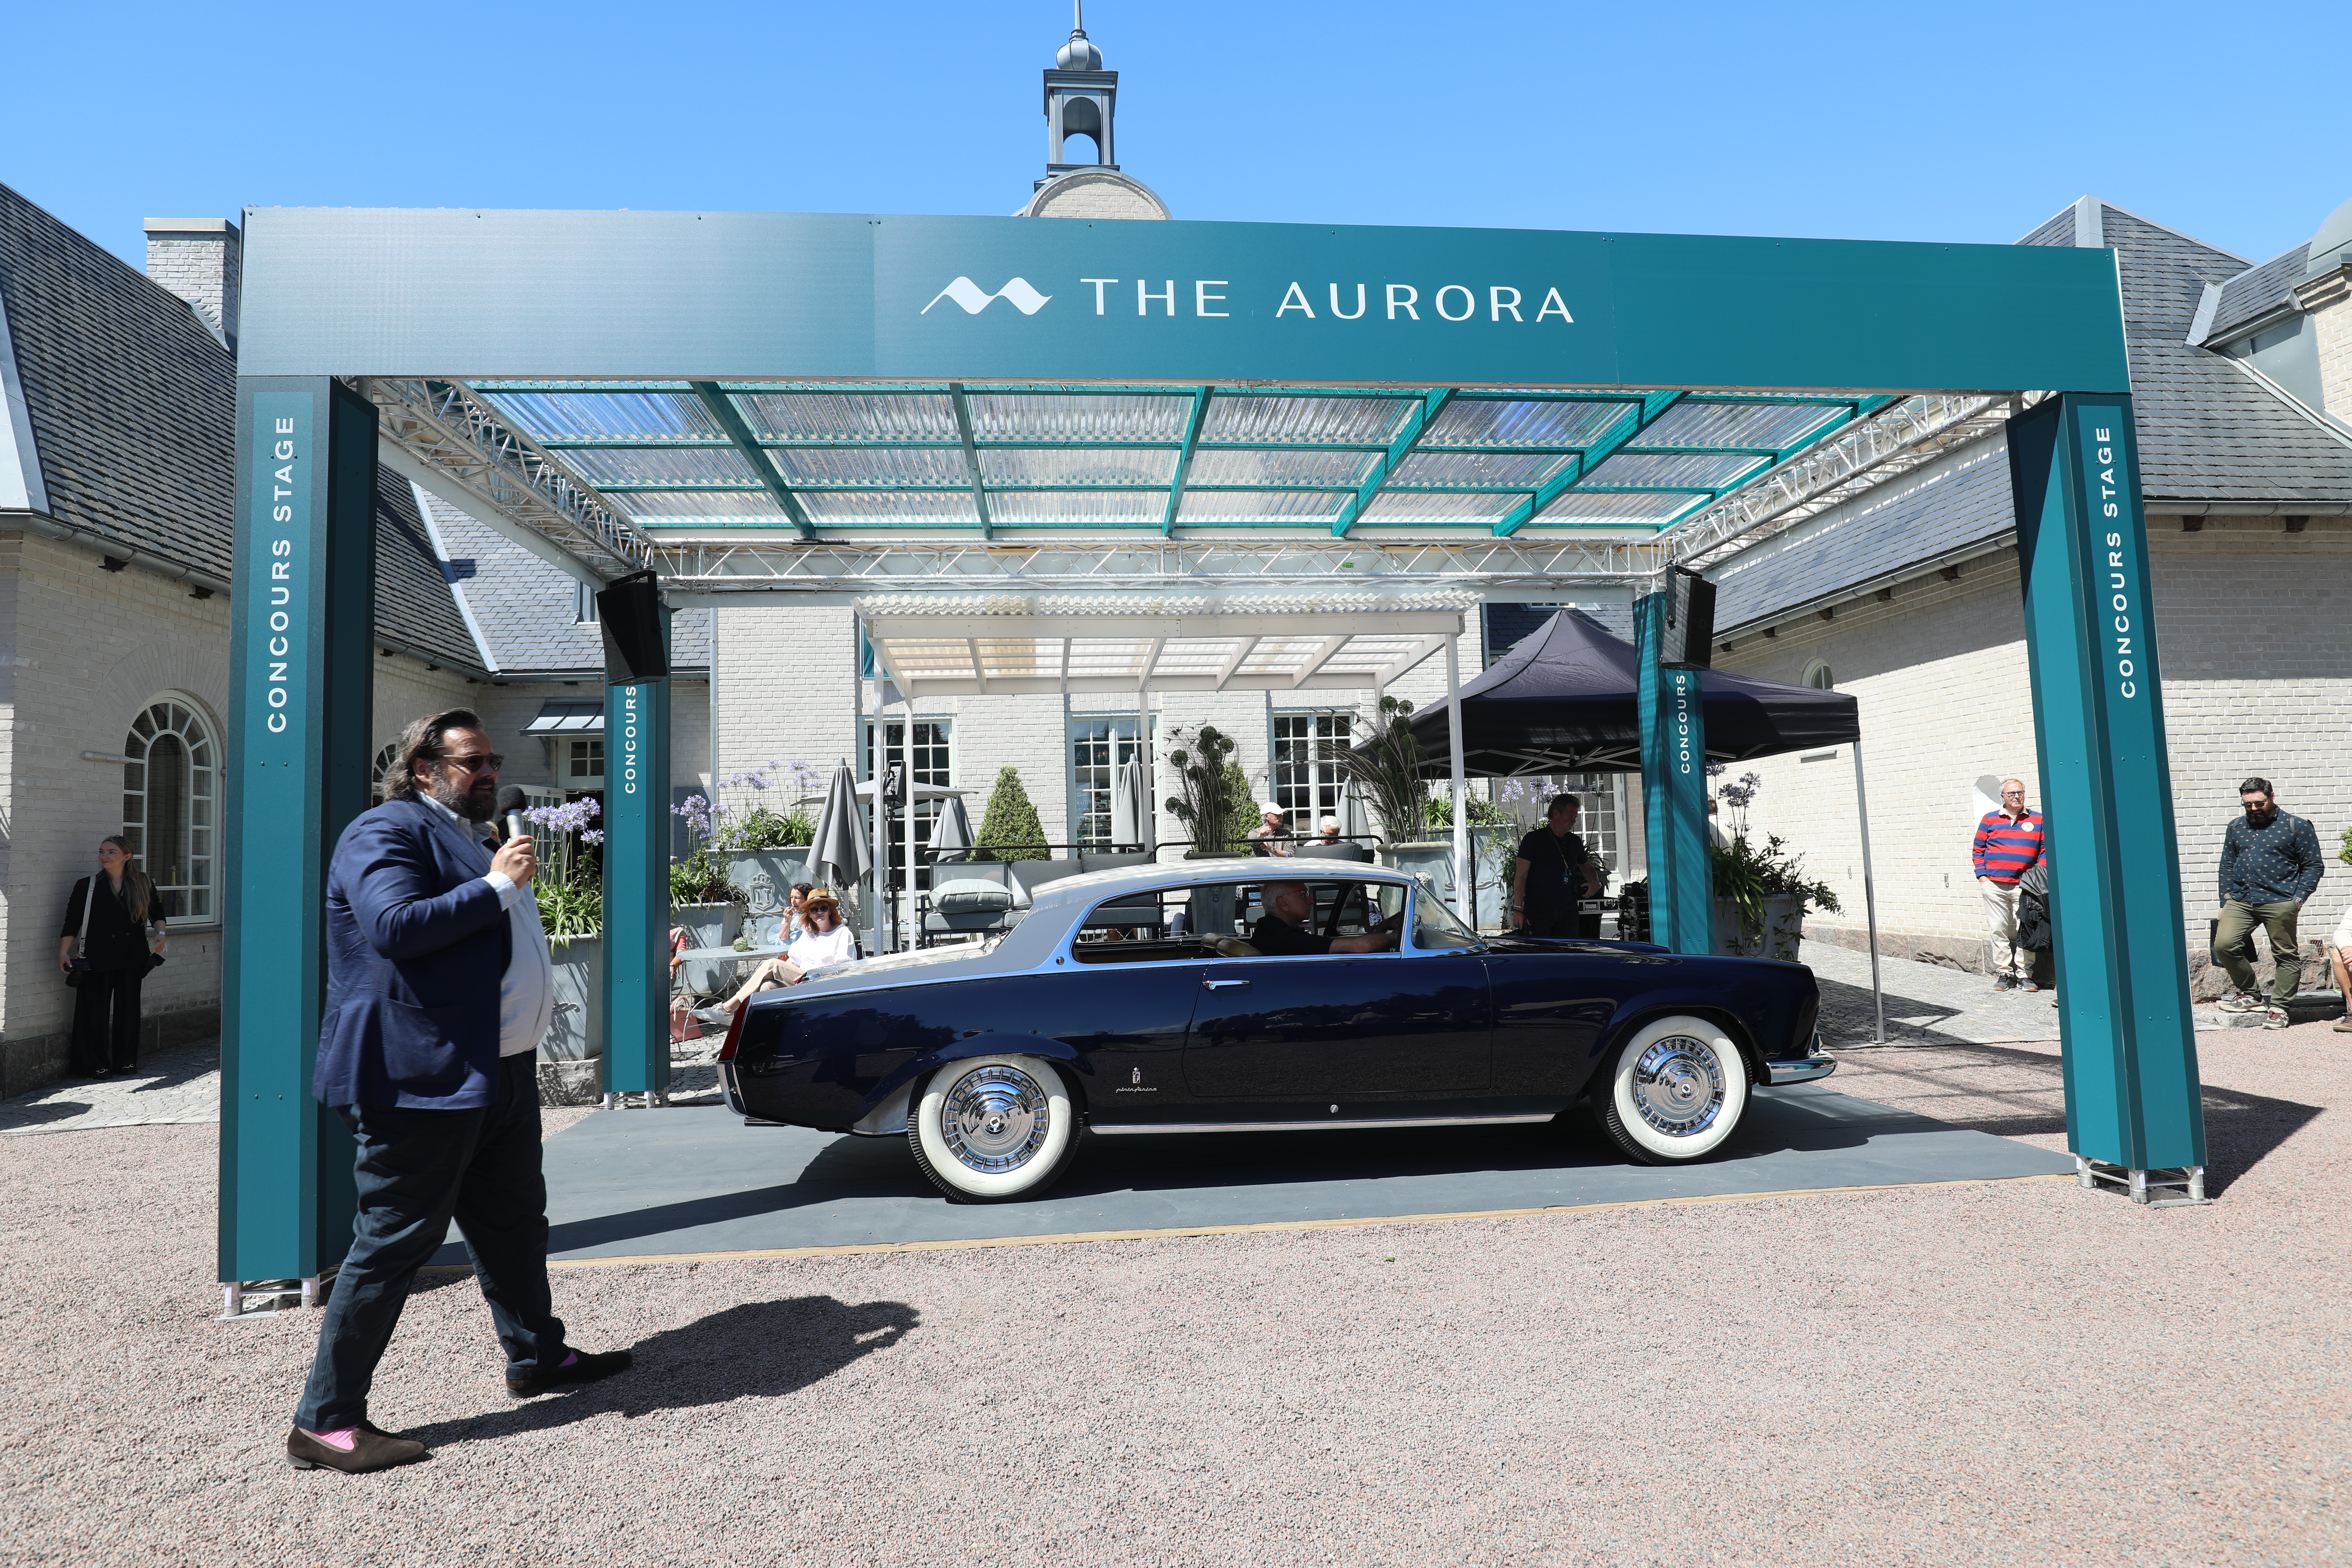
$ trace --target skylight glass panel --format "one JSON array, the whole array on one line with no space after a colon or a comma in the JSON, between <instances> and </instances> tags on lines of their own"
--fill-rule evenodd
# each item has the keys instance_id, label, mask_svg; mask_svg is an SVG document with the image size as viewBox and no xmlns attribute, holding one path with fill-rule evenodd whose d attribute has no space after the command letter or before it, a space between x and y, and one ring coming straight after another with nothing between
<instances>
[{"instance_id":1,"label":"skylight glass panel","mask_svg":"<svg viewBox=\"0 0 2352 1568\"><path fill-rule=\"evenodd\" d=\"M1360 515L1359 521L1373 524L1398 524L1422 521L1453 523L1498 520L1525 498L1510 493L1420 492L1383 490Z\"/></svg>"},{"instance_id":2,"label":"skylight glass panel","mask_svg":"<svg viewBox=\"0 0 2352 1568\"><path fill-rule=\"evenodd\" d=\"M1587 486L1674 486L1719 489L1768 464L1768 459L1742 454L1654 456L1621 453L1611 458L1580 482Z\"/></svg>"},{"instance_id":3,"label":"skylight glass panel","mask_svg":"<svg viewBox=\"0 0 2352 1568\"><path fill-rule=\"evenodd\" d=\"M732 449L682 447L657 449L597 447L563 450L560 459L594 485L727 483L757 486L763 482L740 453Z\"/></svg>"},{"instance_id":4,"label":"skylight glass panel","mask_svg":"<svg viewBox=\"0 0 2352 1568\"><path fill-rule=\"evenodd\" d=\"M976 439L983 441L1065 441L1115 442L1154 441L1181 444L1188 426L1192 406L1191 397L1100 394L974 394L966 395Z\"/></svg>"},{"instance_id":5,"label":"skylight glass panel","mask_svg":"<svg viewBox=\"0 0 2352 1568\"><path fill-rule=\"evenodd\" d=\"M969 491L811 491L802 492L798 499L813 523L851 526L978 524L978 516Z\"/></svg>"},{"instance_id":6,"label":"skylight glass panel","mask_svg":"<svg viewBox=\"0 0 2352 1568\"><path fill-rule=\"evenodd\" d=\"M606 502L638 523L656 529L698 526L787 526L789 521L774 497L765 490L737 491L677 491L628 492L606 496Z\"/></svg>"},{"instance_id":7,"label":"skylight glass panel","mask_svg":"<svg viewBox=\"0 0 2352 1568\"><path fill-rule=\"evenodd\" d=\"M1068 485L1145 485L1164 489L1172 482L1178 452L1175 448L1050 447L1043 448L987 448L978 453L984 481L991 486Z\"/></svg>"},{"instance_id":8,"label":"skylight glass panel","mask_svg":"<svg viewBox=\"0 0 2352 1568\"><path fill-rule=\"evenodd\" d=\"M1624 401L1583 402L1559 400L1457 399L1451 402L1420 440L1422 446L1510 446L1580 448L1601 437L1639 405Z\"/></svg>"},{"instance_id":9,"label":"skylight glass panel","mask_svg":"<svg viewBox=\"0 0 2352 1568\"><path fill-rule=\"evenodd\" d=\"M1187 487L1180 505L1179 521L1183 523L1325 523L1336 518L1351 498L1349 492L1284 490L1199 490Z\"/></svg>"},{"instance_id":10,"label":"skylight glass panel","mask_svg":"<svg viewBox=\"0 0 2352 1568\"><path fill-rule=\"evenodd\" d=\"M1388 445L1415 405L1415 399L1331 396L1293 396L1265 395L1221 395L1213 396L1201 436L1202 443L1339 444Z\"/></svg>"},{"instance_id":11,"label":"skylight glass panel","mask_svg":"<svg viewBox=\"0 0 2352 1568\"><path fill-rule=\"evenodd\" d=\"M1589 493L1571 489L1544 510L1536 521L1548 523L1662 523L1693 506L1705 503L1705 497L1674 493Z\"/></svg>"},{"instance_id":12,"label":"skylight glass panel","mask_svg":"<svg viewBox=\"0 0 2352 1568\"><path fill-rule=\"evenodd\" d=\"M767 447L765 451L790 484L798 487L862 486L929 488L969 484L969 471L961 447L867 447L864 448Z\"/></svg>"},{"instance_id":13,"label":"skylight glass panel","mask_svg":"<svg viewBox=\"0 0 2352 1568\"><path fill-rule=\"evenodd\" d=\"M1533 489L1565 468L1574 459L1567 455L1516 454L1417 453L1409 457L1387 483L1393 487L1410 488L1430 486L1487 486Z\"/></svg>"},{"instance_id":14,"label":"skylight glass panel","mask_svg":"<svg viewBox=\"0 0 2352 1568\"><path fill-rule=\"evenodd\" d=\"M1276 451L1242 449L1196 450L1186 476L1187 486L1232 485L1256 486L1316 485L1355 487L1360 485L1377 458L1374 453L1340 451Z\"/></svg>"},{"instance_id":15,"label":"skylight glass panel","mask_svg":"<svg viewBox=\"0 0 2352 1568\"><path fill-rule=\"evenodd\" d=\"M1840 405L1820 404L1719 404L1685 402L1669 410L1635 437L1635 445L1739 447L1787 449L1847 411Z\"/></svg>"},{"instance_id":16,"label":"skylight glass panel","mask_svg":"<svg viewBox=\"0 0 2352 1568\"><path fill-rule=\"evenodd\" d=\"M484 392L481 400L537 440L625 439L651 441L724 438L725 433L697 397L688 393L555 393Z\"/></svg>"},{"instance_id":17,"label":"skylight glass panel","mask_svg":"<svg viewBox=\"0 0 2352 1568\"><path fill-rule=\"evenodd\" d=\"M1041 491L1037 490L990 490L988 500L992 521L999 526L1031 525L1046 526L1089 522L1120 525L1159 524L1165 516L1165 493L1149 490Z\"/></svg>"},{"instance_id":18,"label":"skylight glass panel","mask_svg":"<svg viewBox=\"0 0 2352 1568\"><path fill-rule=\"evenodd\" d=\"M776 394L731 394L732 400L754 432L762 438L878 443L934 441L957 442L960 438L950 401L944 394L780 393Z\"/></svg>"}]
</instances>

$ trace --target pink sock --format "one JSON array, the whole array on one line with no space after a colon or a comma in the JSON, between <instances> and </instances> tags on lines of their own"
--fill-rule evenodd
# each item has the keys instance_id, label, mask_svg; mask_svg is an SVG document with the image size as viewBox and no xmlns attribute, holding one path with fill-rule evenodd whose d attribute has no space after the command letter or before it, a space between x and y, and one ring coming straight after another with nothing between
<instances>
[{"instance_id":1,"label":"pink sock","mask_svg":"<svg viewBox=\"0 0 2352 1568\"><path fill-rule=\"evenodd\" d=\"M578 1363L580 1359L579 1354L576 1350L569 1352L564 1362L559 1364L559 1368L570 1366Z\"/></svg>"},{"instance_id":2,"label":"pink sock","mask_svg":"<svg viewBox=\"0 0 2352 1568\"><path fill-rule=\"evenodd\" d=\"M310 1436L341 1451L351 1452L355 1448L357 1427L327 1431L310 1432Z\"/></svg>"}]
</instances>

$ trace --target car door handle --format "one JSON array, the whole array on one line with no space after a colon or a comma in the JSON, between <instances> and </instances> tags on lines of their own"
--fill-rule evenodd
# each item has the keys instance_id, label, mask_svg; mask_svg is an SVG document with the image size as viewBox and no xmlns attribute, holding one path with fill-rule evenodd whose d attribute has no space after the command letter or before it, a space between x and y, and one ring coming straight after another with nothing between
<instances>
[{"instance_id":1,"label":"car door handle","mask_svg":"<svg viewBox=\"0 0 2352 1568\"><path fill-rule=\"evenodd\" d=\"M1204 981L1204 988L1212 990L1222 990L1240 988L1248 988L1251 983L1245 979L1212 979Z\"/></svg>"}]
</instances>

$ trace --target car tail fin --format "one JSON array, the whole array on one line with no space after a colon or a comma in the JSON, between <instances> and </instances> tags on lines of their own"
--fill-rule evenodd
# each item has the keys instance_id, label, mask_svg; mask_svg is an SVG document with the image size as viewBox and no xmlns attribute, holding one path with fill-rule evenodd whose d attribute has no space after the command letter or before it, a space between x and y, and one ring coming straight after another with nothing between
<instances>
[{"instance_id":1,"label":"car tail fin","mask_svg":"<svg viewBox=\"0 0 2352 1568\"><path fill-rule=\"evenodd\" d=\"M745 1004L736 1008L724 1042L716 1059L721 1063L731 1062L734 1058L751 1007L747 999Z\"/></svg>"}]
</instances>

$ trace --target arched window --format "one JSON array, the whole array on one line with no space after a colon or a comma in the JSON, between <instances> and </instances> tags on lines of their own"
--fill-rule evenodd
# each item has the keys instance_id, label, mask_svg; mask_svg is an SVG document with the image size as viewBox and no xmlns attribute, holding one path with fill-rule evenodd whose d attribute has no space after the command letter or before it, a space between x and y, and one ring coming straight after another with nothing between
<instances>
[{"instance_id":1,"label":"arched window","mask_svg":"<svg viewBox=\"0 0 2352 1568\"><path fill-rule=\"evenodd\" d=\"M1826 662L1817 659L1811 662L1805 669L1802 679L1802 685L1811 689L1824 690L1834 690L1834 681L1832 668Z\"/></svg>"},{"instance_id":2,"label":"arched window","mask_svg":"<svg viewBox=\"0 0 2352 1568\"><path fill-rule=\"evenodd\" d=\"M372 766L373 799L375 804L383 804L386 799L385 780L398 754L399 742L395 741L387 743L376 753Z\"/></svg>"},{"instance_id":3,"label":"arched window","mask_svg":"<svg viewBox=\"0 0 2352 1568\"><path fill-rule=\"evenodd\" d=\"M141 866L155 883L169 918L203 923L217 920L216 868L218 751L208 721L190 700L167 692L152 700L135 719L124 745L124 832Z\"/></svg>"}]
</instances>

